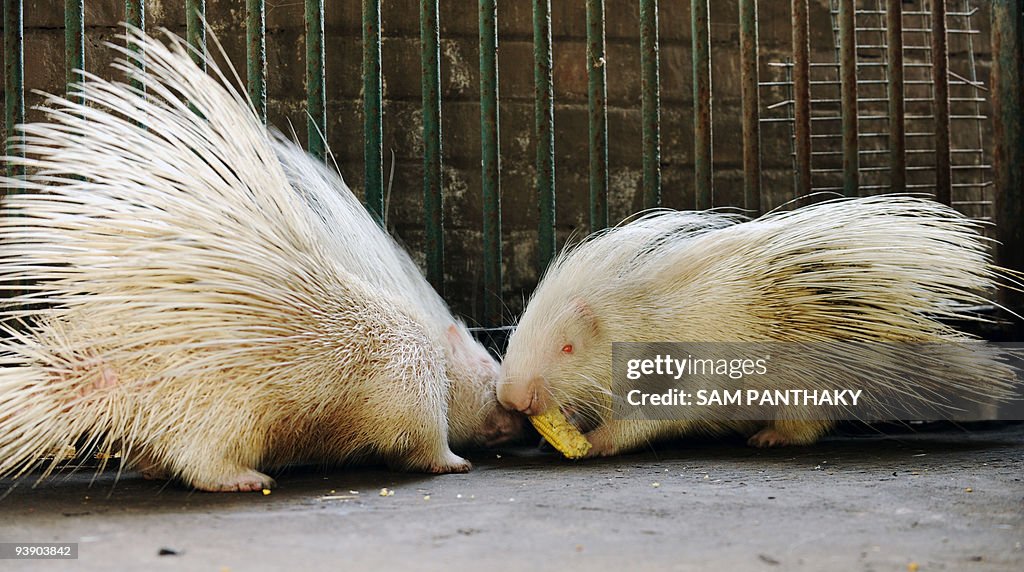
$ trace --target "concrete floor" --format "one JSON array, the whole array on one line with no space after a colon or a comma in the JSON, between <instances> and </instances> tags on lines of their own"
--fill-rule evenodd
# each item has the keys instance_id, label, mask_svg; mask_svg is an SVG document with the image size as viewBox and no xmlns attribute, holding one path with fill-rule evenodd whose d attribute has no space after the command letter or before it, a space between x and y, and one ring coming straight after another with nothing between
<instances>
[{"instance_id":1,"label":"concrete floor","mask_svg":"<svg viewBox=\"0 0 1024 572\"><path fill-rule=\"evenodd\" d=\"M1024 571L1024 424L1002 428L832 437L812 447L754 451L735 441L697 444L597 461L574 463L528 448L478 454L470 474L431 477L365 469L296 469L277 475L279 487L269 495L195 493L174 485L103 473L90 487L88 471L30 488L25 482L0 502L0 541L79 542L78 561L1 561L2 570L282 570L286 569L389 570L624 570L707 570ZM379 496L385 486L393 495Z\"/></svg>"}]
</instances>

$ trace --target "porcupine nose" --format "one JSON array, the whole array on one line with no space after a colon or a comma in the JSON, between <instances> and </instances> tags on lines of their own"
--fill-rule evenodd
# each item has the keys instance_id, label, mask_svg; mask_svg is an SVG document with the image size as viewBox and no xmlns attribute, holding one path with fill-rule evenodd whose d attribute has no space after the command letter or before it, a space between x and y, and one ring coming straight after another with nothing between
<instances>
[{"instance_id":1,"label":"porcupine nose","mask_svg":"<svg viewBox=\"0 0 1024 572\"><path fill-rule=\"evenodd\" d=\"M546 391L543 379L539 378L533 378L526 382L511 382L499 383L496 396L503 407L520 412L526 415L536 415L544 412L547 406L545 397Z\"/></svg>"}]
</instances>

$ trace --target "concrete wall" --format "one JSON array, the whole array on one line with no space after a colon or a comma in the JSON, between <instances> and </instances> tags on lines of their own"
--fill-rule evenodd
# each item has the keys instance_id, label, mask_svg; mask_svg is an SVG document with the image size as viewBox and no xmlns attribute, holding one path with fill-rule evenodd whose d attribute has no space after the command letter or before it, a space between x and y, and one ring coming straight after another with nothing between
<instances>
[{"instance_id":1,"label":"concrete wall","mask_svg":"<svg viewBox=\"0 0 1024 572\"><path fill-rule=\"evenodd\" d=\"M449 298L456 310L472 319L486 294L482 292L477 29L476 3L465 0L441 0L444 173L446 190L446 269ZM503 294L510 316L518 313L537 279L535 242L538 212L532 185L534 160L531 1L509 0L499 3L502 191L505 284ZM422 260L421 139L418 7L417 0L386 0L383 4L385 108L384 117L386 176L394 159L388 223ZM584 0L552 1L555 61L558 228L562 242L572 233L587 233L587 131ZM635 0L606 0L608 61L611 221L619 220L641 207L640 100L638 14ZM663 0L660 8L663 190L666 207L693 208L692 104L689 1ZM362 195L362 140L360 54L360 1L326 0L326 37L329 140L347 182ZM742 205L738 20L736 1L711 2L713 48L715 205ZM268 0L267 7L270 123L286 130L293 125L301 141L305 141L303 5L301 1ZM25 0L26 88L60 92L64 76L62 3L55 0ZM104 76L113 53L102 42L115 40L124 7L121 0L86 0L87 69ZM764 134L764 174L769 209L793 197L788 124L766 124ZM767 64L786 60L791 51L789 2L761 1L762 80L782 80L785 70ZM208 0L208 19L244 78L244 1ZM812 62L835 61L828 0L811 0ZM184 30L183 1L159 0L147 2L147 28L165 26L182 34ZM986 83L989 55L987 3L975 2L982 9L973 21L981 33L973 35L978 77ZM951 68L963 75L970 61L967 43L956 39L951 46ZM762 89L762 108L787 98L784 88ZM921 10L925 0L904 1L907 10ZM862 8L885 7L879 0L861 0ZM785 107L763 112L767 116L783 117ZM982 122L980 136L988 137L988 121ZM952 0L951 11L967 1ZM40 98L28 95L30 106Z\"/></svg>"}]
</instances>

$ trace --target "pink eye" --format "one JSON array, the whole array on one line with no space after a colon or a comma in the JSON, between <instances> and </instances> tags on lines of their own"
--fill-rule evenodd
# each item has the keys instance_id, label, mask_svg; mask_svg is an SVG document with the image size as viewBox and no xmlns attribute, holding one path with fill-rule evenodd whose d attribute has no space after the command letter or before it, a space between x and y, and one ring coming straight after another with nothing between
<instances>
[{"instance_id":1,"label":"pink eye","mask_svg":"<svg viewBox=\"0 0 1024 572\"><path fill-rule=\"evenodd\" d=\"M567 344L562 347L562 352L565 354L571 354L573 351L573 345L571 344Z\"/></svg>"}]
</instances>

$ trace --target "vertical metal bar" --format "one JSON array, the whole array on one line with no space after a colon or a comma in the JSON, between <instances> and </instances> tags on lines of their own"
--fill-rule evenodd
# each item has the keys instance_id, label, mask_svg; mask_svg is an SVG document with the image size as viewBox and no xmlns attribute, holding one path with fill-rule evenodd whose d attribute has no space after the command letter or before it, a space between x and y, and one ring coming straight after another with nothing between
<instances>
[{"instance_id":1,"label":"vertical metal bar","mask_svg":"<svg viewBox=\"0 0 1024 572\"><path fill-rule=\"evenodd\" d=\"M589 155L590 229L592 233L608 226L608 151L607 96L604 7L604 0L587 0L586 10L587 30L588 113L589 117Z\"/></svg>"},{"instance_id":2,"label":"vertical metal bar","mask_svg":"<svg viewBox=\"0 0 1024 572\"><path fill-rule=\"evenodd\" d=\"M811 116L809 65L809 33L808 0L792 0L792 15L793 23L792 36L794 64L793 70L795 144L795 196L801 197L811 193Z\"/></svg>"},{"instance_id":3,"label":"vertical metal bar","mask_svg":"<svg viewBox=\"0 0 1024 572\"><path fill-rule=\"evenodd\" d=\"M307 146L310 153L321 160L326 157L326 125L325 72L324 31L324 0L305 0L306 77L307 105Z\"/></svg>"},{"instance_id":4,"label":"vertical metal bar","mask_svg":"<svg viewBox=\"0 0 1024 572\"><path fill-rule=\"evenodd\" d=\"M17 142L13 139L16 125L25 123L24 74L24 14L22 0L4 0L3 10L4 26L3 34L5 103L5 154L22 158L23 154L12 148ZM0 291L0 298L14 298L24 294L21 290L27 283L20 281L11 285L18 288ZM24 166L5 161L6 175L10 177L22 177L25 173ZM17 192L14 188L0 187L0 204L9 193Z\"/></svg>"},{"instance_id":5,"label":"vertical metal bar","mask_svg":"<svg viewBox=\"0 0 1024 572\"><path fill-rule=\"evenodd\" d=\"M843 185L844 195L850 197L857 196L859 187L859 167L857 71L855 12L855 0L839 0L839 17L841 99Z\"/></svg>"},{"instance_id":6,"label":"vertical metal bar","mask_svg":"<svg viewBox=\"0 0 1024 572\"><path fill-rule=\"evenodd\" d=\"M380 0L362 0L362 62L363 66L364 154L365 191L367 208L380 224L384 224L383 164L382 142L383 138L382 125L381 29Z\"/></svg>"},{"instance_id":7,"label":"vertical metal bar","mask_svg":"<svg viewBox=\"0 0 1024 572\"><path fill-rule=\"evenodd\" d=\"M130 25L143 31L145 30L145 0L125 0L125 22Z\"/></svg>"},{"instance_id":8,"label":"vertical metal bar","mask_svg":"<svg viewBox=\"0 0 1024 572\"><path fill-rule=\"evenodd\" d=\"M186 0L185 4L186 14L186 37L188 44L195 50L192 54L193 61L201 68L205 70L206 66L205 53L206 55L206 38L205 23L206 11L205 0Z\"/></svg>"},{"instance_id":9,"label":"vertical metal bar","mask_svg":"<svg viewBox=\"0 0 1024 572\"><path fill-rule=\"evenodd\" d=\"M693 86L694 110L694 159L696 208L700 210L712 208L713 204L712 121L712 99L709 6L709 0L691 0Z\"/></svg>"},{"instance_id":10,"label":"vertical metal bar","mask_svg":"<svg viewBox=\"0 0 1024 572\"><path fill-rule=\"evenodd\" d=\"M952 179L950 149L950 105L949 98L946 5L945 0L933 0L931 49L934 92L936 188L936 200L947 205L951 204Z\"/></svg>"},{"instance_id":11,"label":"vertical metal bar","mask_svg":"<svg viewBox=\"0 0 1024 572\"><path fill-rule=\"evenodd\" d=\"M535 117L537 187L540 217L539 218L538 276L542 273L556 254L556 203L554 169L555 158L554 115L554 91L552 69L551 21L550 0L533 0L534 47Z\"/></svg>"},{"instance_id":12,"label":"vertical metal bar","mask_svg":"<svg viewBox=\"0 0 1024 572\"><path fill-rule=\"evenodd\" d=\"M886 14L889 112L890 187L890 191L896 193L906 193L906 166L905 107L902 6L902 0L887 0Z\"/></svg>"},{"instance_id":13,"label":"vertical metal bar","mask_svg":"<svg viewBox=\"0 0 1024 572\"><path fill-rule=\"evenodd\" d=\"M479 0L479 51L481 114L481 134L483 221L484 278L483 322L489 326L498 326L502 321L502 270L500 186L498 79L497 51L498 47L497 20L497 0Z\"/></svg>"},{"instance_id":14,"label":"vertical metal bar","mask_svg":"<svg viewBox=\"0 0 1024 572\"><path fill-rule=\"evenodd\" d=\"M247 88L249 98L257 114L265 124L267 120L267 89L266 85L267 71L266 44L265 0L246 0L247 13L246 18L247 58Z\"/></svg>"},{"instance_id":15,"label":"vertical metal bar","mask_svg":"<svg viewBox=\"0 0 1024 572\"><path fill-rule=\"evenodd\" d=\"M991 0L991 34L993 65L991 78L995 144L995 183L994 212L998 245L998 262L1000 266L1017 271L1024 271L1024 25L1022 13L1024 3L1020 0ZM1002 303L1012 311L1021 312L1024 307L1024 294L1009 288L1001 288Z\"/></svg>"},{"instance_id":16,"label":"vertical metal bar","mask_svg":"<svg viewBox=\"0 0 1024 572\"><path fill-rule=\"evenodd\" d=\"M15 134L14 126L25 122L24 75L24 24L24 17L22 0L4 0L4 32L3 36L4 62L5 100L6 154L10 156L16 154L12 148L14 141L11 137ZM23 166L15 166L8 163L6 167L8 176L14 177L24 175Z\"/></svg>"},{"instance_id":17,"label":"vertical metal bar","mask_svg":"<svg viewBox=\"0 0 1024 572\"><path fill-rule=\"evenodd\" d=\"M420 0L420 22L424 157L424 207L426 242L426 267L428 280L439 294L444 295L444 256L442 162L440 56L438 0Z\"/></svg>"},{"instance_id":18,"label":"vertical metal bar","mask_svg":"<svg viewBox=\"0 0 1024 572\"><path fill-rule=\"evenodd\" d=\"M145 25L145 0L125 0L125 22L129 25L134 27L144 32L146 28ZM132 45L130 49L140 54L140 58L136 61L136 66L141 70L145 70L145 61L141 57L143 48L138 45ZM133 87L141 91L145 89L144 85L133 78L130 83Z\"/></svg>"},{"instance_id":19,"label":"vertical metal bar","mask_svg":"<svg viewBox=\"0 0 1024 572\"><path fill-rule=\"evenodd\" d=\"M743 123L742 127L743 149L744 195L745 208L755 217L764 212L761 200L761 170L759 113L760 109L758 63L759 59L758 16L757 0L740 0L740 38Z\"/></svg>"},{"instance_id":20,"label":"vertical metal bar","mask_svg":"<svg viewBox=\"0 0 1024 572\"><path fill-rule=\"evenodd\" d=\"M14 126L25 123L25 7L20 0L4 0L3 5L4 98L4 125L6 129L5 146L4 151L8 157L24 157L24 153L13 148L16 143ZM16 289L0 291L0 298L14 298L24 294L22 290L28 283L21 280L9 284ZM13 165L5 160L4 164L7 177L25 177L25 167L21 165ZM2 204L5 196L17 190L5 186L0 188L0 204Z\"/></svg>"},{"instance_id":21,"label":"vertical metal bar","mask_svg":"<svg viewBox=\"0 0 1024 572\"><path fill-rule=\"evenodd\" d=\"M639 6L640 24L640 41L642 77L642 127L644 208L653 208L661 205L660 140L659 48L658 33L658 0L640 0Z\"/></svg>"},{"instance_id":22,"label":"vertical metal bar","mask_svg":"<svg viewBox=\"0 0 1024 572\"><path fill-rule=\"evenodd\" d=\"M65 60L66 82L68 87L73 83L79 81L81 77L78 71L85 68L84 23L84 0L65 0ZM70 98L75 101L82 102L81 98Z\"/></svg>"}]
</instances>

